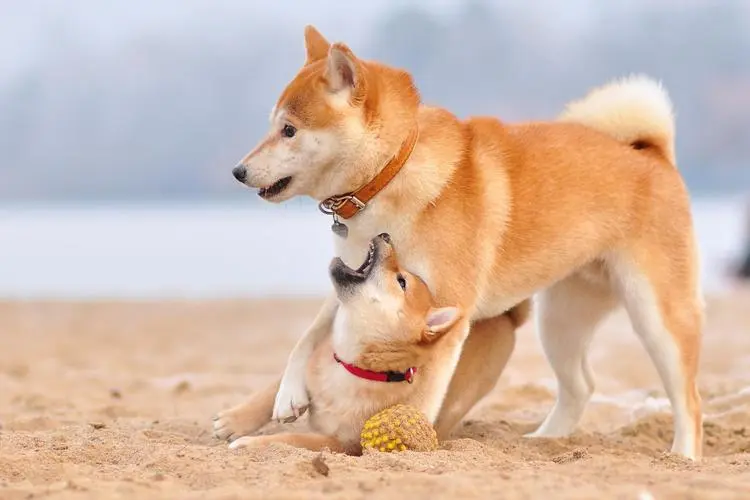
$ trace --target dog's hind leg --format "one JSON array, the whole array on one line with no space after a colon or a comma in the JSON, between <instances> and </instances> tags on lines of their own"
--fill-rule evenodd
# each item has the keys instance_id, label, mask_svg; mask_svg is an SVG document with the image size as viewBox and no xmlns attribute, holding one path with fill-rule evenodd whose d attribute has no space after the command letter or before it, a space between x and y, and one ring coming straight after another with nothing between
<instances>
[{"instance_id":1,"label":"dog's hind leg","mask_svg":"<svg viewBox=\"0 0 750 500\"><path fill-rule=\"evenodd\" d=\"M225 411L218 413L213 420L214 436L219 439L230 441L254 433L271 421L272 413L275 400L280 384L280 378L267 387L255 393L245 402Z\"/></svg>"},{"instance_id":2,"label":"dog's hind leg","mask_svg":"<svg viewBox=\"0 0 750 500\"><path fill-rule=\"evenodd\" d=\"M558 390L555 405L539 428L527 437L558 437L570 434L576 427L594 390L594 380L587 358L587 352L596 327L617 306L617 299L605 275L601 273L595 265L591 265L594 273L588 276L588 268L555 284L538 295L536 305L538 330L543 349L557 379Z\"/></svg>"},{"instance_id":3,"label":"dog's hind leg","mask_svg":"<svg viewBox=\"0 0 750 500\"><path fill-rule=\"evenodd\" d=\"M281 434L258 436L248 436L242 437L233 442L228 446L232 449L253 448L263 447L275 443L283 443L298 448L302 448L314 451L321 451L324 449L328 449L333 452L353 454L351 450L347 450L337 438L321 434L309 433L279 433Z\"/></svg>"},{"instance_id":4,"label":"dog's hind leg","mask_svg":"<svg viewBox=\"0 0 750 500\"><path fill-rule=\"evenodd\" d=\"M525 322L531 307L528 299L504 314L474 323L462 348L458 364L452 378L435 424L439 440L447 438L453 429L478 401L493 389L507 363L515 345L515 329Z\"/></svg>"},{"instance_id":5,"label":"dog's hind leg","mask_svg":"<svg viewBox=\"0 0 750 500\"><path fill-rule=\"evenodd\" d=\"M702 444L702 424L701 401L696 382L703 320L703 304L699 291L695 259L689 255L679 255L680 251L691 248L672 244L668 249L644 248L639 251L616 259L615 267L619 281L619 290L635 331L648 352L660 376L673 410L675 433L671 451L693 459L700 459Z\"/></svg>"}]
</instances>

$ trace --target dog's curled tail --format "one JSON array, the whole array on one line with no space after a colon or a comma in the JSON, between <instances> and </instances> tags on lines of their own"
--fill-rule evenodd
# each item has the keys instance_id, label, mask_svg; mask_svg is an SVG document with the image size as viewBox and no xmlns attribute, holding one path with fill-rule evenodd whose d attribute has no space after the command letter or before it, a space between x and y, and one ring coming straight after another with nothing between
<instances>
[{"instance_id":1,"label":"dog's curled tail","mask_svg":"<svg viewBox=\"0 0 750 500\"><path fill-rule=\"evenodd\" d=\"M667 93L659 82L643 75L633 75L611 82L593 90L582 99L569 103L559 118L560 121L579 123L593 128L629 145L635 149L649 149L656 152L670 163L675 166L674 138L675 128L672 103Z\"/></svg>"}]
</instances>

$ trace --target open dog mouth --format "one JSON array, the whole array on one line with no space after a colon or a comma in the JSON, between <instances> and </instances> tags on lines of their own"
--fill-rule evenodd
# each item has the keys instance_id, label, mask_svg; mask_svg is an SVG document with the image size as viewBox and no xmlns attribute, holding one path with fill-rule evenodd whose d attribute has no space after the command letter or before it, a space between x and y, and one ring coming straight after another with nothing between
<instances>
[{"instance_id":1,"label":"open dog mouth","mask_svg":"<svg viewBox=\"0 0 750 500\"><path fill-rule=\"evenodd\" d=\"M367 279L375 265L378 255L378 249L373 239L370 243L368 252L365 260L359 268L353 269L349 267L338 257L333 260L330 267L331 278L337 286L344 287L361 283Z\"/></svg>"},{"instance_id":2,"label":"open dog mouth","mask_svg":"<svg viewBox=\"0 0 750 500\"><path fill-rule=\"evenodd\" d=\"M377 248L373 240L369 244L368 254L367 252L366 258L362 265L356 270L354 272L362 275L366 277L372 269L375 261L375 257L377 252Z\"/></svg>"},{"instance_id":3,"label":"open dog mouth","mask_svg":"<svg viewBox=\"0 0 750 500\"><path fill-rule=\"evenodd\" d=\"M288 186L292 180L292 176L288 176L281 179L270 186L258 189L258 195L265 199L270 199L284 191Z\"/></svg>"}]
</instances>

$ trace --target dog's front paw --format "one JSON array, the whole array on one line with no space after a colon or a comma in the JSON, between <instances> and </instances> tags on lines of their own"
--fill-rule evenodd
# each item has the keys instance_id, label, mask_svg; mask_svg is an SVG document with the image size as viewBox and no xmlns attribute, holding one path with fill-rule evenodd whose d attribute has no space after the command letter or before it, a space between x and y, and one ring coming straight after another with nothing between
<instances>
[{"instance_id":1,"label":"dog's front paw","mask_svg":"<svg viewBox=\"0 0 750 500\"><path fill-rule=\"evenodd\" d=\"M240 428L236 412L232 410L228 410L219 413L213 417L213 429L214 437L221 440L232 441L243 434Z\"/></svg>"},{"instance_id":2,"label":"dog's front paw","mask_svg":"<svg viewBox=\"0 0 750 500\"><path fill-rule=\"evenodd\" d=\"M232 408L218 413L213 419L213 426L214 436L218 439L232 441L238 438L255 432L269 422L268 417L268 412L264 414L260 406L249 403L243 403Z\"/></svg>"},{"instance_id":3,"label":"dog's front paw","mask_svg":"<svg viewBox=\"0 0 750 500\"><path fill-rule=\"evenodd\" d=\"M294 422L298 418L303 415L308 408L310 403L306 387L303 381L292 381L288 382L282 381L278 392L276 396L272 419L284 423Z\"/></svg>"}]
</instances>

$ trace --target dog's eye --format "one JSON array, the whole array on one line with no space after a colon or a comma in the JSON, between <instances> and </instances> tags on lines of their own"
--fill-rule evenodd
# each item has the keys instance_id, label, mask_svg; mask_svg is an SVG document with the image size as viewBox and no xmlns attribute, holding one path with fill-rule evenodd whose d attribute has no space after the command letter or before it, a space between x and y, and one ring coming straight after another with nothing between
<instances>
[{"instance_id":1,"label":"dog's eye","mask_svg":"<svg viewBox=\"0 0 750 500\"><path fill-rule=\"evenodd\" d=\"M291 138L295 136L296 132L297 131L295 127L289 124L285 124L282 130L282 134L284 137Z\"/></svg>"},{"instance_id":2,"label":"dog's eye","mask_svg":"<svg viewBox=\"0 0 750 500\"><path fill-rule=\"evenodd\" d=\"M399 285L405 292L407 285L406 280L402 274L398 274L397 279Z\"/></svg>"}]
</instances>

